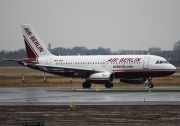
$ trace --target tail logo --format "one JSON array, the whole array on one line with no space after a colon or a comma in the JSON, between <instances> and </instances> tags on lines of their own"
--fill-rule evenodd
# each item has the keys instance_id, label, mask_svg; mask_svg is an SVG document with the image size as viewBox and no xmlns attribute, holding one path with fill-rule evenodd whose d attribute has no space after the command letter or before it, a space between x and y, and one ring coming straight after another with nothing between
<instances>
[{"instance_id":1,"label":"tail logo","mask_svg":"<svg viewBox=\"0 0 180 126\"><path fill-rule=\"evenodd\" d=\"M35 45L37 49L41 52L44 51L43 47L42 47L35 37L34 35L33 37L31 30L30 32L29 28L24 28L25 31L28 36L30 36L30 38Z\"/></svg>"}]
</instances>

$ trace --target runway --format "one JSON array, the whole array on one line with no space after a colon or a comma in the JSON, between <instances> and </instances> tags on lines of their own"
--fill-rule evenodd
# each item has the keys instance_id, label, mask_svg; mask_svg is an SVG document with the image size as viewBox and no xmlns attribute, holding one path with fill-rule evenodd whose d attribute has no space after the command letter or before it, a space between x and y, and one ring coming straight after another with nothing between
<instances>
[{"instance_id":1,"label":"runway","mask_svg":"<svg viewBox=\"0 0 180 126\"><path fill-rule=\"evenodd\" d=\"M95 93L87 92L72 92L75 90L83 90L85 89L77 88L72 90L71 88L46 88L40 87L42 88L0 88L0 105L53 105L70 105L71 101L75 101L77 106L78 105L180 105L180 96L179 92L147 92L137 92L139 93L133 92L129 92L123 93L124 92L114 93L99 93L93 92ZM170 90L168 89L175 90L180 90L180 87L157 87L153 90ZM143 90L147 88L115 88L110 90L139 90ZM108 90L106 89L100 89L103 90Z\"/></svg>"}]
</instances>

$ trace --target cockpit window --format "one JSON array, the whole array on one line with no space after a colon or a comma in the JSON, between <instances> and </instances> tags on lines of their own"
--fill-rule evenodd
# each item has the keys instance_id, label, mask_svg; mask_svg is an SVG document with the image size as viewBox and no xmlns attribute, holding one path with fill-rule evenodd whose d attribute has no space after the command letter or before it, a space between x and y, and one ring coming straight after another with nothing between
<instances>
[{"instance_id":1,"label":"cockpit window","mask_svg":"<svg viewBox=\"0 0 180 126\"><path fill-rule=\"evenodd\" d=\"M159 64L159 61L156 61L156 64Z\"/></svg>"},{"instance_id":2,"label":"cockpit window","mask_svg":"<svg viewBox=\"0 0 180 126\"><path fill-rule=\"evenodd\" d=\"M166 64L170 63L168 61L164 61L165 65Z\"/></svg>"},{"instance_id":3,"label":"cockpit window","mask_svg":"<svg viewBox=\"0 0 180 126\"><path fill-rule=\"evenodd\" d=\"M166 61L156 61L156 64L168 64L170 62Z\"/></svg>"}]
</instances>

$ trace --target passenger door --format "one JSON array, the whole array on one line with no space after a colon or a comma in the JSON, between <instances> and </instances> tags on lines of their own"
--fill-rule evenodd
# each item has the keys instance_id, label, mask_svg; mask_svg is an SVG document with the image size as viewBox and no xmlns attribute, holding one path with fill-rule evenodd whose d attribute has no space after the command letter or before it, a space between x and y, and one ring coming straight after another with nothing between
<instances>
[{"instance_id":1,"label":"passenger door","mask_svg":"<svg viewBox=\"0 0 180 126\"><path fill-rule=\"evenodd\" d=\"M143 67L144 69L148 69L148 66L150 57L145 57L143 63Z\"/></svg>"},{"instance_id":2,"label":"passenger door","mask_svg":"<svg viewBox=\"0 0 180 126\"><path fill-rule=\"evenodd\" d=\"M52 58L47 58L46 65L51 65L51 62Z\"/></svg>"}]
</instances>

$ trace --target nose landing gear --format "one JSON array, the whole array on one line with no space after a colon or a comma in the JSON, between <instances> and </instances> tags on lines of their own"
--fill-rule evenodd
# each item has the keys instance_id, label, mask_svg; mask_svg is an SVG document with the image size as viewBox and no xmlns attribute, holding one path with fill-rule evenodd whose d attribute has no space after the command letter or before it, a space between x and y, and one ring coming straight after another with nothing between
<instances>
[{"instance_id":1,"label":"nose landing gear","mask_svg":"<svg viewBox=\"0 0 180 126\"><path fill-rule=\"evenodd\" d=\"M152 78L150 76L148 79L149 83L148 84L148 88L153 88L154 86L154 84L152 82Z\"/></svg>"}]
</instances>

